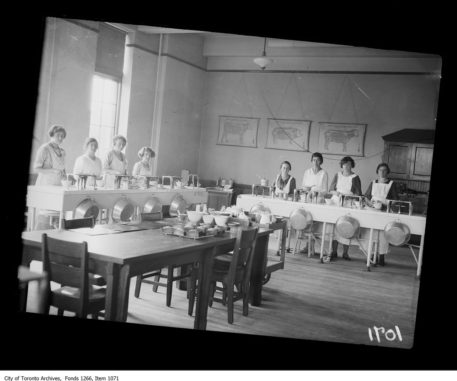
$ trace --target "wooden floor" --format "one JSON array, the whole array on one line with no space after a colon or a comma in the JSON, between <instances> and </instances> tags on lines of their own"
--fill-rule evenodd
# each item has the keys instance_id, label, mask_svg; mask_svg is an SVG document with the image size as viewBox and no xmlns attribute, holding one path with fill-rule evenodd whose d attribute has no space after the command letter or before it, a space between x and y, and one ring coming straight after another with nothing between
<instances>
[{"instance_id":1,"label":"wooden floor","mask_svg":"<svg viewBox=\"0 0 457 381\"><path fill-rule=\"evenodd\" d=\"M412 348L413 342L418 295L420 280L416 278L416 264L408 248L392 248L384 267L378 266L372 268L371 273L366 270L366 257L355 247L351 247L350 253L352 260L346 261L341 259L327 264L320 263L318 256L310 258L303 254L287 254L285 268L272 274L271 280L263 287L263 301L261 306L257 307L250 306L248 317L241 314L241 300L235 303L234 325L228 325L226 307L216 302L208 311L208 330L237 333L372 345L407 348ZM165 288L160 287L157 294L152 292L152 286L143 284L139 300L133 296L134 280L132 280L127 322L132 323L193 329L193 317L187 316L187 305L186 292L174 288L171 308L165 306ZM398 326L403 340L388 341L382 334L378 344L373 326L384 327L386 331ZM28 306L28 311L34 312L34 288L30 287ZM368 330L371 326L374 341L370 341ZM40 263L34 262L32 266L39 267Z\"/></svg>"}]
</instances>

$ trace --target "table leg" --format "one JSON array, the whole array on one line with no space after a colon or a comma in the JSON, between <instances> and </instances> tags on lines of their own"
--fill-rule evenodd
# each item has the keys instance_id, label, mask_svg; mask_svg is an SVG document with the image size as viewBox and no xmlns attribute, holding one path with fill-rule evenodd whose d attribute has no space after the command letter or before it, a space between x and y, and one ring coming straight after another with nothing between
<instances>
[{"instance_id":1,"label":"table leg","mask_svg":"<svg viewBox=\"0 0 457 381\"><path fill-rule=\"evenodd\" d=\"M204 250L201 255L199 273L198 278L197 299L195 314L194 329L206 330L207 320L207 313L209 298L209 289L214 258L216 251L216 247Z\"/></svg>"},{"instance_id":2,"label":"table leg","mask_svg":"<svg viewBox=\"0 0 457 381\"><path fill-rule=\"evenodd\" d=\"M117 312L117 304L119 293L119 265L111 263L110 262L107 266L106 282L107 282L106 298L105 307L105 320L110 320L115 321Z\"/></svg>"},{"instance_id":3,"label":"table leg","mask_svg":"<svg viewBox=\"0 0 457 381\"><path fill-rule=\"evenodd\" d=\"M128 306L129 298L130 274L130 265L123 265L120 270L118 296L117 312L116 321L125 322L127 319Z\"/></svg>"},{"instance_id":4,"label":"table leg","mask_svg":"<svg viewBox=\"0 0 457 381\"><path fill-rule=\"evenodd\" d=\"M31 219L31 230L35 230L36 220L36 208L32 208Z\"/></svg>"},{"instance_id":5,"label":"table leg","mask_svg":"<svg viewBox=\"0 0 457 381\"><path fill-rule=\"evenodd\" d=\"M269 235L265 235L257 238L255 249L254 256L252 260L252 264L250 282L250 293L251 305L256 306L261 305L262 293L262 287L265 270L265 264L267 259L268 251L268 245Z\"/></svg>"},{"instance_id":6,"label":"table leg","mask_svg":"<svg viewBox=\"0 0 457 381\"><path fill-rule=\"evenodd\" d=\"M290 245L292 232L292 228L290 226L287 231L288 232L287 247L287 252L290 252Z\"/></svg>"},{"instance_id":7,"label":"table leg","mask_svg":"<svg viewBox=\"0 0 457 381\"><path fill-rule=\"evenodd\" d=\"M373 230L374 229L370 228L369 239L367 251L367 270L370 271L370 264L373 241Z\"/></svg>"},{"instance_id":8,"label":"table leg","mask_svg":"<svg viewBox=\"0 0 457 381\"><path fill-rule=\"evenodd\" d=\"M423 254L424 240L425 235L424 233L421 237L419 252L417 267L417 274L416 272L417 277L419 277L421 273L421 269L422 263Z\"/></svg>"},{"instance_id":9,"label":"table leg","mask_svg":"<svg viewBox=\"0 0 457 381\"><path fill-rule=\"evenodd\" d=\"M321 241L320 256L321 262L323 259L324 247L325 243L326 229L326 222L323 222L322 236Z\"/></svg>"},{"instance_id":10,"label":"table leg","mask_svg":"<svg viewBox=\"0 0 457 381\"><path fill-rule=\"evenodd\" d=\"M331 228L329 244L329 250L328 248L330 255L332 252L332 244L334 233L334 225L332 225Z\"/></svg>"},{"instance_id":11,"label":"table leg","mask_svg":"<svg viewBox=\"0 0 457 381\"><path fill-rule=\"evenodd\" d=\"M62 209L59 214L59 218L58 227L60 231L62 228L62 221L65 215L64 216L64 212Z\"/></svg>"}]
</instances>

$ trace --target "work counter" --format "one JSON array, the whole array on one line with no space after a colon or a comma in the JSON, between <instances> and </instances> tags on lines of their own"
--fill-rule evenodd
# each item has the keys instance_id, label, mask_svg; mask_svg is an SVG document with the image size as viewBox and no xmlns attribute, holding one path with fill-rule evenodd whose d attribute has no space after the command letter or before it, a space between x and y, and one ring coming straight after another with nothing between
<instances>
[{"instance_id":1,"label":"work counter","mask_svg":"<svg viewBox=\"0 0 457 381\"><path fill-rule=\"evenodd\" d=\"M118 199L125 196L135 207L141 209L150 197L156 197L161 201L162 205L170 205L171 201L177 194L181 194L188 204L201 203L207 203L208 197L208 193L205 188L154 189L153 188L145 189L89 189L81 190L69 188L69 189L59 186L28 186L26 205L28 207L27 230L32 230L35 225L35 217L37 209L44 209L56 211L60 213L59 226L66 213L73 213L78 204L85 199L89 198L95 201L100 209L111 210Z\"/></svg>"},{"instance_id":2,"label":"work counter","mask_svg":"<svg viewBox=\"0 0 457 381\"><path fill-rule=\"evenodd\" d=\"M236 206L249 211L256 203L261 203L268 207L273 214L285 217L289 217L292 212L297 209L302 208L311 213L314 221L323 222L324 233L328 223L334 226L339 217L349 215L357 219L360 223L360 227L370 229L370 240L368 246L367 267L370 268L370 258L372 242L375 232L383 230L387 224L394 221L401 222L407 225L412 234L421 236L418 259L414 254L417 264L417 276L419 276L422 262L424 239L426 224L426 218L421 215L409 215L392 213L371 209L356 209L323 204L319 204L289 201L284 199L242 194L237 197ZM322 239L321 256L323 251L324 243Z\"/></svg>"}]
</instances>

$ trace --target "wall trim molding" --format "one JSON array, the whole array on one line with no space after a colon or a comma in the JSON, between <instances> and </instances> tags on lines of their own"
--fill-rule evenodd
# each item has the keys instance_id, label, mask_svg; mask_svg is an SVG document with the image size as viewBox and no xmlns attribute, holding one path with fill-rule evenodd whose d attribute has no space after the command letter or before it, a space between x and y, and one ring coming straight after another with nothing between
<instances>
[{"instance_id":1,"label":"wall trim molding","mask_svg":"<svg viewBox=\"0 0 457 381\"><path fill-rule=\"evenodd\" d=\"M129 47L133 47L146 52L154 55L158 56L158 52L141 46L142 45L134 44L127 44L124 46Z\"/></svg>"},{"instance_id":2,"label":"wall trim molding","mask_svg":"<svg viewBox=\"0 0 457 381\"><path fill-rule=\"evenodd\" d=\"M63 20L81 27L92 31L96 33L99 33L99 29L94 28L78 21L77 20L69 19L64 18Z\"/></svg>"},{"instance_id":3,"label":"wall trim molding","mask_svg":"<svg viewBox=\"0 0 457 381\"><path fill-rule=\"evenodd\" d=\"M166 56L174 59L181 62L189 65L196 68L206 72L207 71L208 71L207 69L195 64L178 57L175 56L168 53L163 53L162 56Z\"/></svg>"},{"instance_id":4,"label":"wall trim molding","mask_svg":"<svg viewBox=\"0 0 457 381\"><path fill-rule=\"evenodd\" d=\"M307 70L247 70L215 69L206 69L207 72L216 72L239 73L297 73L320 74L353 74L376 75L406 75L429 76L435 76L441 74L434 72L411 72L407 71L403 72L398 72L394 71L390 72L384 71L339 71Z\"/></svg>"}]
</instances>

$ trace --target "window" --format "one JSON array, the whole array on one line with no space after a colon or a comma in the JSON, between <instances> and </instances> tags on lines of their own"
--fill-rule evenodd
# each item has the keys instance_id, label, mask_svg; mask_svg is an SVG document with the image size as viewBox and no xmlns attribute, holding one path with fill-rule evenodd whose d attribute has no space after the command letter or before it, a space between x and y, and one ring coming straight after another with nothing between
<instances>
[{"instance_id":1,"label":"window","mask_svg":"<svg viewBox=\"0 0 457 381\"><path fill-rule=\"evenodd\" d=\"M95 74L93 79L91 107L91 112L89 136L96 138L99 144L98 156L103 159L106 154L112 147L112 139L117 130L117 122L119 93L120 83L114 79L101 75Z\"/></svg>"}]
</instances>

